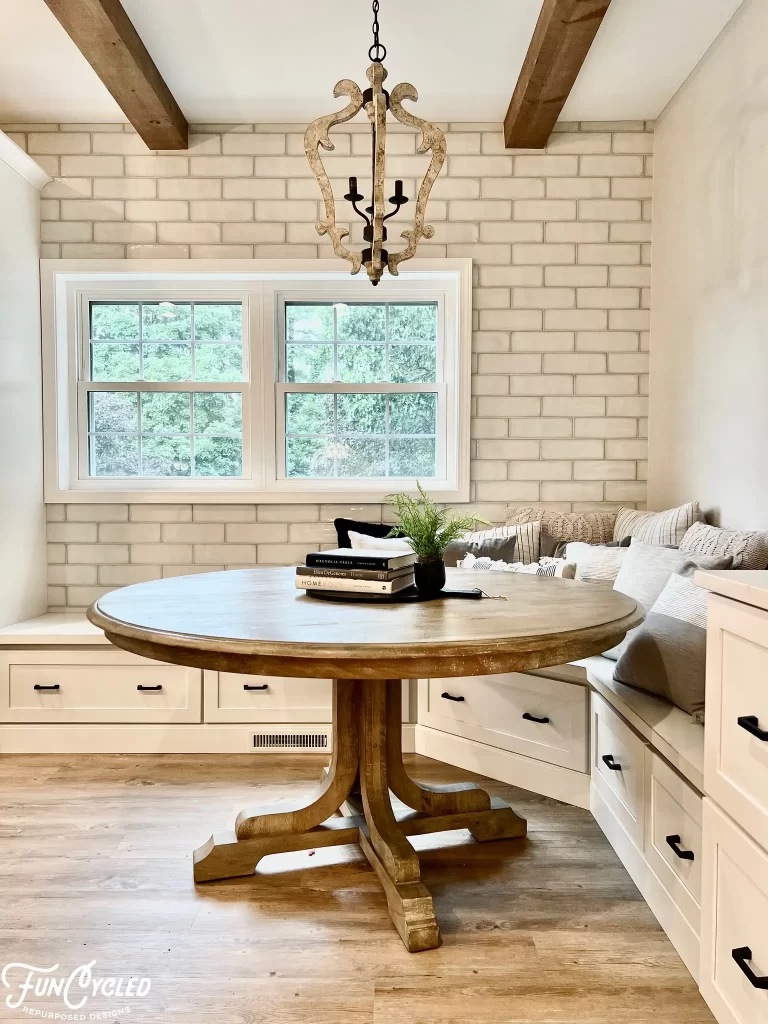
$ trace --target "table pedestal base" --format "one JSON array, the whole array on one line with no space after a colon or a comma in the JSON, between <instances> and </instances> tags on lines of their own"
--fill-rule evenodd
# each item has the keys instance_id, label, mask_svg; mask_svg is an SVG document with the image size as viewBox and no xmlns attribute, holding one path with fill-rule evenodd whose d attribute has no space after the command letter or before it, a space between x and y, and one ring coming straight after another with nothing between
<instances>
[{"instance_id":1,"label":"table pedestal base","mask_svg":"<svg viewBox=\"0 0 768 1024\"><path fill-rule=\"evenodd\" d=\"M408 776L403 763L401 741L401 686L396 680L336 680L333 688L333 753L330 768L316 799L307 806L271 814L252 807L239 813L234 832L217 834L194 852L194 876L196 883L252 874L258 861L267 854L358 843L384 888L391 918L409 952L435 948L440 939L431 896L421 881L418 857L406 836L467 828L478 842L525 836L527 823L502 801L493 799L473 782L431 787L417 784ZM412 810L396 818L389 791Z\"/></svg>"}]
</instances>

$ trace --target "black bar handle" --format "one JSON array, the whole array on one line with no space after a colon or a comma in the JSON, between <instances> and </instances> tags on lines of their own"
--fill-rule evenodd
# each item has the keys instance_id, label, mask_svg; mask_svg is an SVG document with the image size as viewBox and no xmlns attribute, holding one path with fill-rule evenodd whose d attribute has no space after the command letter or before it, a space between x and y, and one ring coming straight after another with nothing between
<instances>
[{"instance_id":1,"label":"black bar handle","mask_svg":"<svg viewBox=\"0 0 768 1024\"><path fill-rule=\"evenodd\" d=\"M455 696L444 691L441 695L442 698L457 702L465 702L465 696Z\"/></svg>"},{"instance_id":2,"label":"black bar handle","mask_svg":"<svg viewBox=\"0 0 768 1024\"><path fill-rule=\"evenodd\" d=\"M244 684L244 691L264 691L269 689L269 685L267 684L258 685Z\"/></svg>"},{"instance_id":3,"label":"black bar handle","mask_svg":"<svg viewBox=\"0 0 768 1024\"><path fill-rule=\"evenodd\" d=\"M609 755L603 755L602 759L609 769L615 771L621 771L622 767L619 763L615 762L613 755L607 754Z\"/></svg>"},{"instance_id":4,"label":"black bar handle","mask_svg":"<svg viewBox=\"0 0 768 1024\"><path fill-rule=\"evenodd\" d=\"M752 959L752 950L748 947L742 947L732 950L732 957L755 989L768 990L768 976L761 977L755 974L748 962Z\"/></svg>"},{"instance_id":5,"label":"black bar handle","mask_svg":"<svg viewBox=\"0 0 768 1024\"><path fill-rule=\"evenodd\" d=\"M768 742L768 730L764 730L760 728L757 716L742 716L737 719L737 724L755 737L763 742Z\"/></svg>"},{"instance_id":6,"label":"black bar handle","mask_svg":"<svg viewBox=\"0 0 768 1024\"><path fill-rule=\"evenodd\" d=\"M537 717L525 711L522 716L523 719L529 721L539 724L548 724L550 721L549 717Z\"/></svg>"},{"instance_id":7,"label":"black bar handle","mask_svg":"<svg viewBox=\"0 0 768 1024\"><path fill-rule=\"evenodd\" d=\"M60 684L45 685L41 684L34 684L34 690L39 691L58 691L60 688Z\"/></svg>"},{"instance_id":8,"label":"black bar handle","mask_svg":"<svg viewBox=\"0 0 768 1024\"><path fill-rule=\"evenodd\" d=\"M671 848L679 859L694 861L695 857L694 852L687 850L682 850L680 847L681 839L680 835L671 835L666 837L666 842Z\"/></svg>"},{"instance_id":9,"label":"black bar handle","mask_svg":"<svg viewBox=\"0 0 768 1024\"><path fill-rule=\"evenodd\" d=\"M146 692L158 692L162 690L162 686L161 684L150 686L143 685L139 684L137 687L137 691Z\"/></svg>"}]
</instances>

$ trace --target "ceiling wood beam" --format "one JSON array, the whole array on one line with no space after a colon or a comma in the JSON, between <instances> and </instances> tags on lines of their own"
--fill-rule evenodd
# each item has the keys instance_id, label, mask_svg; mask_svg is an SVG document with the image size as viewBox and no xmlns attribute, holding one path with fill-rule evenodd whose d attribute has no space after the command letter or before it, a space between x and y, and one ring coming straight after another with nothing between
<instances>
[{"instance_id":1,"label":"ceiling wood beam","mask_svg":"<svg viewBox=\"0 0 768 1024\"><path fill-rule=\"evenodd\" d=\"M46 4L88 61L145 143L151 150L179 150L188 148L188 124L182 112L126 13L119 0L45 0Z\"/></svg>"},{"instance_id":2,"label":"ceiling wood beam","mask_svg":"<svg viewBox=\"0 0 768 1024\"><path fill-rule=\"evenodd\" d=\"M544 148L573 86L603 19L610 5L610 0L545 0L504 123L505 144L507 148Z\"/></svg>"}]
</instances>

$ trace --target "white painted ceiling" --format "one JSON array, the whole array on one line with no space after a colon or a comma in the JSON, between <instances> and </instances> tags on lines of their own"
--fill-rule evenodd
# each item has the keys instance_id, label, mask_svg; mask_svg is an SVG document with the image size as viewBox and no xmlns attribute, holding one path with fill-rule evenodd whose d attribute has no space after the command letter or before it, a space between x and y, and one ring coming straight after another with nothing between
<instances>
[{"instance_id":1,"label":"white painted ceiling","mask_svg":"<svg viewBox=\"0 0 768 1024\"><path fill-rule=\"evenodd\" d=\"M125 0L124 6L189 122L303 122L334 109L333 86L343 76L364 83L372 17L366 0ZM420 93L419 114L442 121L500 121L504 116L543 0L381 0L381 39L388 47L389 85L404 79L416 85ZM613 0L562 116L566 120L652 119L658 116L743 0ZM4 121L124 121L114 101L42 0L2 0L2 32L0 36L0 119Z\"/></svg>"}]
</instances>

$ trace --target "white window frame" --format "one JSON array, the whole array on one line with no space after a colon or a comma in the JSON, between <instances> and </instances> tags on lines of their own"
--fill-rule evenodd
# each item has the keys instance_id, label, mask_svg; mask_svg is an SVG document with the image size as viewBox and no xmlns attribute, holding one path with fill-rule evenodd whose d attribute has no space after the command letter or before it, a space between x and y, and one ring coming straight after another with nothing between
<instances>
[{"instance_id":1,"label":"white window frame","mask_svg":"<svg viewBox=\"0 0 768 1024\"><path fill-rule=\"evenodd\" d=\"M438 501L468 501L471 358L471 259L438 260L416 259L397 278L385 277L375 291L363 274L353 278L336 260L286 261L246 260L209 261L195 260L42 260L45 502L142 503L329 503L380 502L388 492L416 490L413 478L286 478L284 464L284 395L289 391L411 392L418 390L438 394L438 476L423 482ZM217 384L141 382L141 391L241 391L243 396L243 478L89 478L83 461L87 448L87 391L134 390L129 384L86 381L88 307L91 301L150 300L160 296L171 301L239 301L243 307L244 380ZM437 301L439 309L438 382L424 385L288 384L282 379L284 303L294 301L349 302Z\"/></svg>"}]
</instances>

